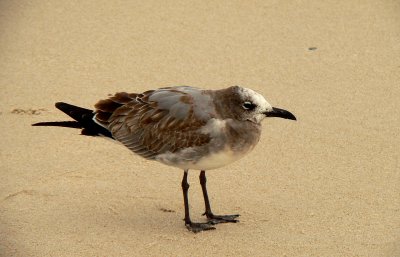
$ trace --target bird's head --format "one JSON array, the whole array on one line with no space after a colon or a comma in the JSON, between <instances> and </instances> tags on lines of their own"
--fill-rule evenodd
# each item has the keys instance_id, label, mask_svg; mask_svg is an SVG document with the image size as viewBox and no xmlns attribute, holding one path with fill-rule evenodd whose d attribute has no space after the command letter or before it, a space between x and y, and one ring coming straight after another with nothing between
<instances>
[{"instance_id":1,"label":"bird's head","mask_svg":"<svg viewBox=\"0 0 400 257\"><path fill-rule=\"evenodd\" d=\"M296 120L296 117L290 112L280 108L272 107L265 99L262 95L250 89L238 86L234 86L227 89L228 91L225 97L226 101L224 101L228 106L229 110L235 119L242 120L247 120L258 124L266 117L276 117L293 120Z\"/></svg>"}]
</instances>

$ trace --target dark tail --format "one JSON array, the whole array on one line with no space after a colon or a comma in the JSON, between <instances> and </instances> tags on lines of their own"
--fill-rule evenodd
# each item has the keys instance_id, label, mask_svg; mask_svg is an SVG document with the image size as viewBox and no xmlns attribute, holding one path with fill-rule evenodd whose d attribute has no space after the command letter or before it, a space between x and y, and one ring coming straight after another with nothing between
<instances>
[{"instance_id":1,"label":"dark tail","mask_svg":"<svg viewBox=\"0 0 400 257\"><path fill-rule=\"evenodd\" d=\"M110 131L94 122L93 117L95 113L91 110L61 102L55 104L56 108L57 108L75 120L76 121L67 121L45 122L40 122L31 125L34 126L57 126L62 127L77 128L82 129L81 134L86 135L94 136L101 135L106 136L112 138Z\"/></svg>"}]
</instances>

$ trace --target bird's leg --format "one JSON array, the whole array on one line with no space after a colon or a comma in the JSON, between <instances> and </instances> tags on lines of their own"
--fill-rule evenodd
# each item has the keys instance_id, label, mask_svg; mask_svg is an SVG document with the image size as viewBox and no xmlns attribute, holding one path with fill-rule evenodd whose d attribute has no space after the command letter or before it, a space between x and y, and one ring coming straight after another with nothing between
<instances>
[{"instance_id":1,"label":"bird's leg","mask_svg":"<svg viewBox=\"0 0 400 257\"><path fill-rule=\"evenodd\" d=\"M187 229L195 233L206 230L211 230L216 228L209 223L195 223L191 221L190 217L189 208L188 197L188 193L189 185L187 179L188 174L188 170L184 170L184 175L182 181L182 187L184 200L185 214L185 225Z\"/></svg>"},{"instance_id":2,"label":"bird's leg","mask_svg":"<svg viewBox=\"0 0 400 257\"><path fill-rule=\"evenodd\" d=\"M205 172L203 169L200 173L200 183L202 188L205 205L205 211L204 215L209 219L209 223L212 224L225 223L229 222L233 222L234 223L239 221L235 219L240 216L239 214L229 215L215 215L212 213L208 195L206 185L206 179Z\"/></svg>"}]
</instances>

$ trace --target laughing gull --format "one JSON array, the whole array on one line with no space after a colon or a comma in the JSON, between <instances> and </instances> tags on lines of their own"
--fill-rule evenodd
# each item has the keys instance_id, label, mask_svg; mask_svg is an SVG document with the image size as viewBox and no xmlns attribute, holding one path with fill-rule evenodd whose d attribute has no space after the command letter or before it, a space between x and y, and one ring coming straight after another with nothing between
<instances>
[{"instance_id":1,"label":"laughing gull","mask_svg":"<svg viewBox=\"0 0 400 257\"><path fill-rule=\"evenodd\" d=\"M295 116L288 111L273 107L259 93L247 88L235 86L219 90L205 90L187 86L179 86L151 90L141 93L132 93L120 92L95 104L95 111L60 102L56 103L56 107L74 119L76 121L41 122L32 126L56 126L77 128L82 129L82 135L105 136L120 142L135 153L147 159L183 169L184 173L181 185L183 191L185 214L185 226L192 232L215 229L214 225L219 223L236 222L239 215L216 215L212 213L206 186L206 178L205 171L222 167L231 163L241 158L252 150L260 139L261 129L261 121L266 117L278 117L292 120L296 120ZM189 212L188 193L189 185L187 179L189 169L200 170L200 179L205 205L205 214L209 222L203 223L196 223L191 221Z\"/></svg>"}]
</instances>

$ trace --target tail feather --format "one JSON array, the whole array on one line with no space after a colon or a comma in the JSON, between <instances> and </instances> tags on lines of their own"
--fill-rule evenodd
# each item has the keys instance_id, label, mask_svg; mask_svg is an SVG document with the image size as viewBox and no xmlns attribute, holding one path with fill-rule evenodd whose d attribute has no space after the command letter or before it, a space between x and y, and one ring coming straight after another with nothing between
<instances>
[{"instance_id":1,"label":"tail feather","mask_svg":"<svg viewBox=\"0 0 400 257\"><path fill-rule=\"evenodd\" d=\"M106 136L112 138L111 132L105 128L99 125L92 120L95 114L92 110L87 109L62 102L58 102L54 105L60 110L75 120L76 121L67 121L45 122L40 122L31 125L34 126L54 126L74 128L78 128L82 129L82 135L89 135L93 136L100 135Z\"/></svg>"}]
</instances>

